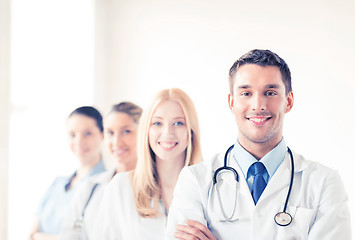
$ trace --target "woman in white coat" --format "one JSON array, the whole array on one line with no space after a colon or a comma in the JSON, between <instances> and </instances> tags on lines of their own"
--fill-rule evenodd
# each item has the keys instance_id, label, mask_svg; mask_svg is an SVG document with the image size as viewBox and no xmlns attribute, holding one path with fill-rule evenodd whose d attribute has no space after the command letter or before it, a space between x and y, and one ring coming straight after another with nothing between
<instances>
[{"instance_id":1,"label":"woman in white coat","mask_svg":"<svg viewBox=\"0 0 355 240\"><path fill-rule=\"evenodd\" d=\"M137 129L142 110L139 106L130 102L123 102L114 105L104 120L104 136L105 144L108 148L109 152L117 164L116 168L89 179L81 184L78 188L78 192L74 198L69 212L60 235L60 239L71 240L80 240L93 239L92 232L96 227L95 223L98 212L98 208L102 198L104 190L106 186L116 173L133 170L136 165L137 156L136 151Z\"/></svg>"},{"instance_id":2,"label":"woman in white coat","mask_svg":"<svg viewBox=\"0 0 355 240\"><path fill-rule=\"evenodd\" d=\"M178 89L167 89L161 91L157 94L148 108L144 110L138 131L138 157L136 169L129 173L117 174L107 187L101 206L101 214L99 221L101 226L95 239L138 240L164 240L164 233L174 188L181 169L185 166L192 165L201 161L200 138L197 115L192 102L186 93Z\"/></svg>"}]
</instances>

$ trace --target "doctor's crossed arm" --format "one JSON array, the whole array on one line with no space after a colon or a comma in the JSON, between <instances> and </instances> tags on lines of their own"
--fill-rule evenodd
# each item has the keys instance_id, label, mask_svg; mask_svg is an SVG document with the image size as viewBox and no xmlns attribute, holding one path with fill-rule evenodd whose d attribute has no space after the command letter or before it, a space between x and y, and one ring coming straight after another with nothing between
<instances>
[{"instance_id":1,"label":"doctor's crossed arm","mask_svg":"<svg viewBox=\"0 0 355 240\"><path fill-rule=\"evenodd\" d=\"M174 236L179 239L186 240L217 240L208 228L208 227L196 221L192 220L186 220L186 225L177 225L175 229L179 232L174 233Z\"/></svg>"},{"instance_id":2,"label":"doctor's crossed arm","mask_svg":"<svg viewBox=\"0 0 355 240\"><path fill-rule=\"evenodd\" d=\"M43 233L39 231L40 227L39 226L39 220L37 219L33 225L32 227L32 231L30 235L29 240L57 240L60 238L56 235L51 235Z\"/></svg>"},{"instance_id":3,"label":"doctor's crossed arm","mask_svg":"<svg viewBox=\"0 0 355 240\"><path fill-rule=\"evenodd\" d=\"M348 206L348 197L345 190L343 183L339 174L337 171L331 170L327 175L321 185L318 186L312 191L316 192L317 190L321 197L317 200L319 205L314 222L308 234L308 240L327 239L331 240L334 239L351 239L351 229L350 214ZM318 175L314 172L315 177Z\"/></svg>"},{"instance_id":4,"label":"doctor's crossed arm","mask_svg":"<svg viewBox=\"0 0 355 240\"><path fill-rule=\"evenodd\" d=\"M214 240L218 239L218 235L214 235L207 225L208 221L205 216L203 207L207 205L202 201L201 197L203 194L203 190L210 188L209 178L213 176L209 174L201 175L202 172L206 173L210 171L210 159L199 164L192 166L183 168L180 174L174 191L174 195L172 203L170 207L166 230L166 240L181 239L185 240L194 239L206 240L204 239ZM196 178L196 174L200 176L200 178ZM195 166L200 166L200 168L196 168Z\"/></svg>"},{"instance_id":5,"label":"doctor's crossed arm","mask_svg":"<svg viewBox=\"0 0 355 240\"><path fill-rule=\"evenodd\" d=\"M38 232L35 233L31 235L31 240L58 240L59 238L59 237L55 235L51 235L45 234Z\"/></svg>"},{"instance_id":6,"label":"doctor's crossed arm","mask_svg":"<svg viewBox=\"0 0 355 240\"><path fill-rule=\"evenodd\" d=\"M207 222L203 214L202 204L199 198L201 192L197 190L202 186L197 181L204 181L204 179L195 179L193 175L190 167L186 167L181 171L174 193L173 203L170 208L170 215L173 216L168 218L166 233L166 239L197 240L217 240L210 230L207 226ZM189 195L189 199L185 198Z\"/></svg>"}]
</instances>

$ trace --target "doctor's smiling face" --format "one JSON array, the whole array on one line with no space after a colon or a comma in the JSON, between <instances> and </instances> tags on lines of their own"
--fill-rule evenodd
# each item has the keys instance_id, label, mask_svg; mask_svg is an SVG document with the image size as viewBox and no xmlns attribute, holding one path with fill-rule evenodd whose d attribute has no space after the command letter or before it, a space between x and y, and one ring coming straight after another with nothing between
<instances>
[{"instance_id":1,"label":"doctor's smiling face","mask_svg":"<svg viewBox=\"0 0 355 240\"><path fill-rule=\"evenodd\" d=\"M80 161L83 166L89 166L94 165L100 160L101 144L103 141L103 135L101 131L97 125L96 120L90 117L80 114L74 114L68 118L67 122L67 126L69 138L69 142L70 148L73 153Z\"/></svg>"},{"instance_id":2,"label":"doctor's smiling face","mask_svg":"<svg viewBox=\"0 0 355 240\"><path fill-rule=\"evenodd\" d=\"M186 151L188 144L188 132L185 117L182 109L180 105L176 101L168 100L159 104L152 116L151 123L149 129L149 143L150 147L155 154L157 161L161 160L165 161L170 160L176 160L176 159L180 162L184 163L186 155Z\"/></svg>"},{"instance_id":3,"label":"doctor's smiling face","mask_svg":"<svg viewBox=\"0 0 355 240\"><path fill-rule=\"evenodd\" d=\"M136 151L137 125L134 121L132 117L125 113L121 112L112 112L104 119L104 128L105 142L109 149L109 151L118 164L127 165L135 165L137 156Z\"/></svg>"},{"instance_id":4,"label":"doctor's smiling face","mask_svg":"<svg viewBox=\"0 0 355 240\"><path fill-rule=\"evenodd\" d=\"M284 115L291 110L294 100L292 91L286 92L286 88L279 68L275 66L260 66L256 64L245 64L240 66L234 77L234 83L232 93L228 95L228 100L230 108L235 117L239 129L238 134L239 143L248 150L249 147L255 146L255 144L261 144L270 150L274 147L281 141L283 133L282 132Z\"/></svg>"}]
</instances>

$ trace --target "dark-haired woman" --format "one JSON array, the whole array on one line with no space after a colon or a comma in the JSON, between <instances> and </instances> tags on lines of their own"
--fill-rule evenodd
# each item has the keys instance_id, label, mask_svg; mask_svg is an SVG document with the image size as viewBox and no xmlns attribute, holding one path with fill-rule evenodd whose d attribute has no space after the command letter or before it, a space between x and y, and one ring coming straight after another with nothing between
<instances>
[{"instance_id":1,"label":"dark-haired woman","mask_svg":"<svg viewBox=\"0 0 355 240\"><path fill-rule=\"evenodd\" d=\"M88 177L103 172L105 168L101 158L101 147L103 140L103 124L102 117L98 110L93 107L86 106L75 109L70 115L67 120L67 127L70 149L79 161L79 167L72 175L63 177L57 177L49 188L44 196L36 214L36 219L31 231L30 240L42 240L59 239L59 234L62 227L63 221L69 208L72 198L79 182Z\"/></svg>"}]
</instances>

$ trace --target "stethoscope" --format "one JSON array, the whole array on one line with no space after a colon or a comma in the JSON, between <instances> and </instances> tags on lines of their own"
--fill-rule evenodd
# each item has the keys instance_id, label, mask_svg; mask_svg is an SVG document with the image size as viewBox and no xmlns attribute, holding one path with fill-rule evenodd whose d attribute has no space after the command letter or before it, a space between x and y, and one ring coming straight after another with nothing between
<instances>
[{"instance_id":1,"label":"stethoscope","mask_svg":"<svg viewBox=\"0 0 355 240\"><path fill-rule=\"evenodd\" d=\"M288 226L292 221L292 216L287 212L286 211L289 199L293 184L294 174L294 162L293 155L290 149L288 147L287 149L288 153L290 154L291 168L291 172L290 183L283 211L281 212L276 213L274 219L275 223L280 226ZM225 154L224 159L224 165L216 170L213 176L213 187L215 187L217 183L217 177L220 172L224 170L229 171L231 171L234 175L236 182L239 182L239 176L236 170L232 167L227 166L228 155L231 150L233 149L234 145L233 145L228 148L228 149ZM235 213L237 198L237 196L235 196L234 204L234 208L231 216L229 217L226 216L224 209L221 203L221 199L220 194L218 190L218 188L216 188L216 192L217 192L220 209L224 217L224 219L220 221L223 222L232 222L237 220L239 219L233 219L233 217Z\"/></svg>"},{"instance_id":2,"label":"stethoscope","mask_svg":"<svg viewBox=\"0 0 355 240\"><path fill-rule=\"evenodd\" d=\"M96 188L99 184L97 182L93 187L90 194L88 199L82 211L82 213L79 219L77 219L74 223L74 229L80 231L83 227L84 224L83 223L85 211L91 199Z\"/></svg>"}]
</instances>

